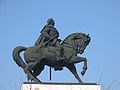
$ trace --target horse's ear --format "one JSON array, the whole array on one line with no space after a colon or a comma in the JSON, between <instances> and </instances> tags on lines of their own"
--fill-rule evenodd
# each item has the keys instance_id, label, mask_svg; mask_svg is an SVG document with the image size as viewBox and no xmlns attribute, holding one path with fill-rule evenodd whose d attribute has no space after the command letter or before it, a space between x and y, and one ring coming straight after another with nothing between
<instances>
[{"instance_id":1,"label":"horse's ear","mask_svg":"<svg viewBox=\"0 0 120 90\"><path fill-rule=\"evenodd\" d=\"M89 34L86 36L89 37Z\"/></svg>"},{"instance_id":2,"label":"horse's ear","mask_svg":"<svg viewBox=\"0 0 120 90\"><path fill-rule=\"evenodd\" d=\"M87 37L90 42L91 40L91 39L88 33Z\"/></svg>"}]
</instances>

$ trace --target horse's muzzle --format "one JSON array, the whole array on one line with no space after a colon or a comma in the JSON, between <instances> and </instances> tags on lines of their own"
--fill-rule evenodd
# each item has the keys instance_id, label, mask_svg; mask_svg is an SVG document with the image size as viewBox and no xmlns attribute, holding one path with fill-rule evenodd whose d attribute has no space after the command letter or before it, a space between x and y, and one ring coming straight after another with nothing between
<instances>
[{"instance_id":1,"label":"horse's muzzle","mask_svg":"<svg viewBox=\"0 0 120 90\"><path fill-rule=\"evenodd\" d=\"M80 54L84 53L84 48L79 48L79 52Z\"/></svg>"},{"instance_id":2,"label":"horse's muzzle","mask_svg":"<svg viewBox=\"0 0 120 90\"><path fill-rule=\"evenodd\" d=\"M83 50L79 52L80 54L84 53L84 50Z\"/></svg>"}]
</instances>

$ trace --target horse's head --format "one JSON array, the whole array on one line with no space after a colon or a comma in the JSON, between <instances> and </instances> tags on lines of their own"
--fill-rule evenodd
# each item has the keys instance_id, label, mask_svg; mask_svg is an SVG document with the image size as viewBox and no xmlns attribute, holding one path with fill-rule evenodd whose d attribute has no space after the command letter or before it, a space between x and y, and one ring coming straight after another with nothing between
<instances>
[{"instance_id":1,"label":"horse's head","mask_svg":"<svg viewBox=\"0 0 120 90\"><path fill-rule=\"evenodd\" d=\"M78 44L79 51L81 55L82 54L89 43L91 39L89 36L89 33L88 35L84 35L82 39L81 38L81 42Z\"/></svg>"},{"instance_id":2,"label":"horse's head","mask_svg":"<svg viewBox=\"0 0 120 90\"><path fill-rule=\"evenodd\" d=\"M82 54L89 43L91 39L88 33L88 35L87 35L83 33L74 33L70 35L66 38L65 39L62 44L67 44L68 46L72 46L72 48L76 50L78 54L79 53Z\"/></svg>"},{"instance_id":3,"label":"horse's head","mask_svg":"<svg viewBox=\"0 0 120 90\"><path fill-rule=\"evenodd\" d=\"M89 34L87 35L83 33L75 33L72 39L73 44L72 45L75 49L76 47L77 53L83 54L81 53L84 53L85 48L86 48L89 43L91 39L89 36Z\"/></svg>"}]
</instances>

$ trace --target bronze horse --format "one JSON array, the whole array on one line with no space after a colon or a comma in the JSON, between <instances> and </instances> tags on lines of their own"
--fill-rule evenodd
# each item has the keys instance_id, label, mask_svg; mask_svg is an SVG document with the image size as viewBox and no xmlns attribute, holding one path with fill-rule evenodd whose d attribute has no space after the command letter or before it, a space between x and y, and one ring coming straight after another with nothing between
<instances>
[{"instance_id":1,"label":"bronze horse","mask_svg":"<svg viewBox=\"0 0 120 90\"><path fill-rule=\"evenodd\" d=\"M53 68L60 68L64 67L68 68L75 77L79 82L79 83L83 83L78 74L77 73L75 65L74 65L75 63L84 62L83 67L81 73L83 75L84 75L87 69L87 59L84 57L77 56L77 54L82 54L89 43L91 39L92 38L88 37L90 36L83 33L74 33L68 36L62 41L61 45L63 48L63 53L66 58L66 60L62 60L58 61L56 59L55 50L56 52L56 47L50 46L44 47L36 46L28 47L28 48L21 46L17 46L13 51L13 59L19 67L21 67L27 75L28 79L35 82L35 83L39 83L41 82L37 77L43 70L45 65L46 65ZM20 55L20 53L25 50L24 55L25 63L23 60Z\"/></svg>"}]
</instances>

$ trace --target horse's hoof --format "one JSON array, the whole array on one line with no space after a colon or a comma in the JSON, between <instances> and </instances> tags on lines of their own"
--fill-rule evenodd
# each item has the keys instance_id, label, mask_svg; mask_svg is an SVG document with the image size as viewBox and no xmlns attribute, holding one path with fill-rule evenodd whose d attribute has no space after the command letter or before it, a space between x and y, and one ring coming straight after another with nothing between
<instances>
[{"instance_id":1,"label":"horse's hoof","mask_svg":"<svg viewBox=\"0 0 120 90\"><path fill-rule=\"evenodd\" d=\"M42 82L38 79L35 79L34 82L36 83L40 83Z\"/></svg>"},{"instance_id":2,"label":"horse's hoof","mask_svg":"<svg viewBox=\"0 0 120 90\"><path fill-rule=\"evenodd\" d=\"M79 83L80 84L84 84L81 80Z\"/></svg>"},{"instance_id":3,"label":"horse's hoof","mask_svg":"<svg viewBox=\"0 0 120 90\"><path fill-rule=\"evenodd\" d=\"M85 71L82 71L81 74L83 77L85 73Z\"/></svg>"}]
</instances>

